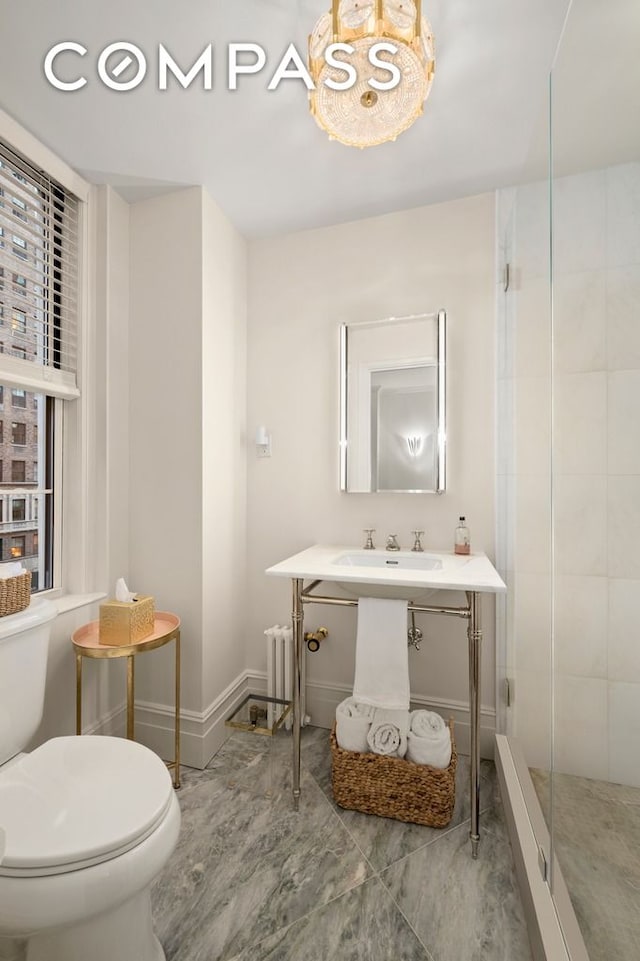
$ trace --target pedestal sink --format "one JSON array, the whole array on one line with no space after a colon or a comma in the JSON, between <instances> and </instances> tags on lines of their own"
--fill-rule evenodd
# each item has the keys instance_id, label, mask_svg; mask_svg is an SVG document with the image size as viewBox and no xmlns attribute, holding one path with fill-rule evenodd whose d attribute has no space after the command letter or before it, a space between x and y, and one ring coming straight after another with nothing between
<instances>
[{"instance_id":1,"label":"pedestal sink","mask_svg":"<svg viewBox=\"0 0 640 961\"><path fill-rule=\"evenodd\" d=\"M481 644L482 640L480 592L498 593L506 590L506 586L485 554L456 555L451 552L428 551L423 553L361 550L343 547L315 545L267 569L266 574L291 578L293 591L292 621L294 641L293 730L293 796L295 810L299 808L300 792L300 739L302 719L300 707L301 663L304 647L304 604L317 604L355 606L360 603L352 598L366 596L398 598L415 602L412 611L463 618L467 623L467 638L469 665L470 765L470 833L472 857L478 856L480 797L480 700L479 696ZM466 602L463 606L423 604L428 595L443 590L466 592ZM330 582L353 597L349 599L314 594L322 582ZM305 579L311 582L305 587Z\"/></svg>"},{"instance_id":2,"label":"pedestal sink","mask_svg":"<svg viewBox=\"0 0 640 961\"><path fill-rule=\"evenodd\" d=\"M439 590L501 592L505 590L504 583L485 554L456 555L452 552L440 551L419 552L353 549L348 547L315 545L269 568L267 574L331 582L354 597L367 596L388 597L419 601Z\"/></svg>"}]
</instances>

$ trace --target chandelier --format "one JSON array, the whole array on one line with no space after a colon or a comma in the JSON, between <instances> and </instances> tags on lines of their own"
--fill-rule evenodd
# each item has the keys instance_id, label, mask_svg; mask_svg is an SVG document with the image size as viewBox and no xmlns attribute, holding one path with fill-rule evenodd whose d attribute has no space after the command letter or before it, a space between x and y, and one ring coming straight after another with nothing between
<instances>
[{"instance_id":1,"label":"chandelier","mask_svg":"<svg viewBox=\"0 0 640 961\"><path fill-rule=\"evenodd\" d=\"M309 39L309 65L314 87L310 92L310 109L318 125L328 133L330 138L347 145L363 148L394 140L421 115L432 85L435 66L433 38L430 25L421 12L422 0L332 0L332 9L320 18ZM349 78L344 68L334 64L336 59L356 68ZM352 52L340 50L332 55L333 44L348 44ZM380 65L380 61L395 65L396 70ZM385 51L381 44L393 46L395 52ZM347 87L350 78L355 81ZM339 83L343 89L334 89Z\"/></svg>"}]
</instances>

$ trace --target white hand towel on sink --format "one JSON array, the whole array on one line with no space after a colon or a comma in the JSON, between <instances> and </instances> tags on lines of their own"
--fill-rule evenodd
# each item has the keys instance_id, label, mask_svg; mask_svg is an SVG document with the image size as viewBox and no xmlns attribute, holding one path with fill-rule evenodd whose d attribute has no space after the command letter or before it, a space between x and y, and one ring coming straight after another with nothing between
<instances>
[{"instance_id":1,"label":"white hand towel on sink","mask_svg":"<svg viewBox=\"0 0 640 961\"><path fill-rule=\"evenodd\" d=\"M410 717L410 727L408 736L407 759L415 763L429 766L440 769L445 769L450 765L452 750L450 728L438 713L422 710L412 711Z\"/></svg>"},{"instance_id":2,"label":"white hand towel on sink","mask_svg":"<svg viewBox=\"0 0 640 961\"><path fill-rule=\"evenodd\" d=\"M377 707L408 711L410 698L409 681L407 627L407 601L364 597L359 599L358 606L355 675L353 695L358 701Z\"/></svg>"},{"instance_id":3,"label":"white hand towel on sink","mask_svg":"<svg viewBox=\"0 0 640 961\"><path fill-rule=\"evenodd\" d=\"M367 738L370 749L374 753L387 756L403 758L407 751L407 738L409 727L409 712L405 710L393 710L376 708Z\"/></svg>"},{"instance_id":4,"label":"white hand towel on sink","mask_svg":"<svg viewBox=\"0 0 640 961\"><path fill-rule=\"evenodd\" d=\"M353 697L349 697L339 704L336 710L336 739L338 744L342 749L362 753L368 753L369 749L367 739L375 709L369 705L363 704Z\"/></svg>"}]
</instances>

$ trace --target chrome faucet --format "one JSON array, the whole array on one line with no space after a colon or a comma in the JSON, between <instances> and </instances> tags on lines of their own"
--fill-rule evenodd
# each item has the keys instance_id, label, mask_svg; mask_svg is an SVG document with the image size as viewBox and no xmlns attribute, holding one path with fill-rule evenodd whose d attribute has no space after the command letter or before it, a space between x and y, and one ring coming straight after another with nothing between
<instances>
[{"instance_id":1,"label":"chrome faucet","mask_svg":"<svg viewBox=\"0 0 640 961\"><path fill-rule=\"evenodd\" d=\"M414 544L411 551L418 552L423 552L424 550L421 541L421 537L426 533L422 530L415 530L411 532L415 537Z\"/></svg>"},{"instance_id":2,"label":"chrome faucet","mask_svg":"<svg viewBox=\"0 0 640 961\"><path fill-rule=\"evenodd\" d=\"M366 542L363 549L368 550L374 550L375 546L372 539L372 534L375 533L375 529L364 529L364 532L367 536Z\"/></svg>"},{"instance_id":3,"label":"chrome faucet","mask_svg":"<svg viewBox=\"0 0 640 961\"><path fill-rule=\"evenodd\" d=\"M391 534L387 536L386 549L388 551L400 551L400 546L397 540L397 534Z\"/></svg>"}]
</instances>

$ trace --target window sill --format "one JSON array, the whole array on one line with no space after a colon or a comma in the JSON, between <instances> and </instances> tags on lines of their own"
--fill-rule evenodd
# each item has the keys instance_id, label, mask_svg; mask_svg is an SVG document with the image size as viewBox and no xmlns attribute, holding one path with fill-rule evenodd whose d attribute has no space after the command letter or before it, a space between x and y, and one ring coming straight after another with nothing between
<instances>
[{"instance_id":1,"label":"window sill","mask_svg":"<svg viewBox=\"0 0 640 961\"><path fill-rule=\"evenodd\" d=\"M106 592L82 594L64 594L54 591L39 592L36 596L47 598L56 606L59 615L91 605L106 598Z\"/></svg>"}]
</instances>

